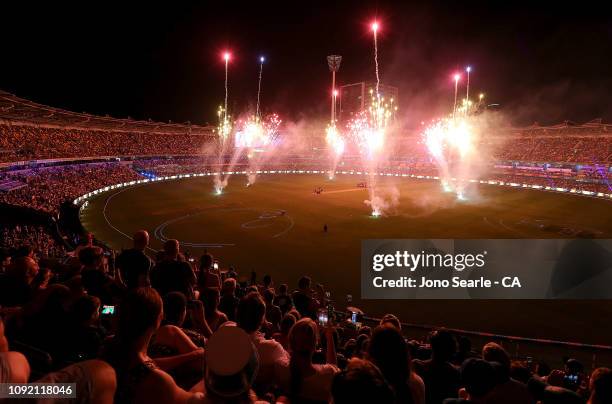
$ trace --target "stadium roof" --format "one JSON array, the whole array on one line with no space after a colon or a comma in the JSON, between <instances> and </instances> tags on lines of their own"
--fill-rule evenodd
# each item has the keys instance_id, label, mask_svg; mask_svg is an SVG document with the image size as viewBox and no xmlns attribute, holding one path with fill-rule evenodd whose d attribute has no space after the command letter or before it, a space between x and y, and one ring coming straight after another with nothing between
<instances>
[{"instance_id":1,"label":"stadium roof","mask_svg":"<svg viewBox=\"0 0 612 404\"><path fill-rule=\"evenodd\" d=\"M188 123L182 124L135 120L130 118L124 119L74 112L39 104L0 90L0 120L7 121L16 124L26 124L53 127L88 129L152 133L177 134L189 133L194 134L211 135L215 127L194 125Z\"/></svg>"}]
</instances>

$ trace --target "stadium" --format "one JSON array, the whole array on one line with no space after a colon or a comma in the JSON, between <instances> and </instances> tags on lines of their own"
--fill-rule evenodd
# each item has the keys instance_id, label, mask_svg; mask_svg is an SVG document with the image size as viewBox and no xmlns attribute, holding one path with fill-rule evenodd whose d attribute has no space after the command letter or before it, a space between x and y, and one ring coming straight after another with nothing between
<instances>
[{"instance_id":1,"label":"stadium","mask_svg":"<svg viewBox=\"0 0 612 404\"><path fill-rule=\"evenodd\" d=\"M408 127L398 118L398 88L380 83L375 47L376 81L346 85L336 92L337 55L327 57L333 77L330 120L317 118L306 124L259 111L264 57L259 58L259 85L255 112L228 114L229 51L222 52L225 70L225 102L218 110L219 125L163 122L72 112L0 90L0 356L2 383L49 383L57 388L45 398L77 397L78 402L129 402L440 403L608 403L612 381L612 328L605 325L612 314L607 292L576 295L575 284L608 286L610 267L590 273L595 258L579 257L566 284L547 284L546 298L499 298L465 288L465 299L404 293L404 298L370 298L363 282L364 246L371 240L480 240L523 243L515 264L531 253L529 243L541 240L588 241L605 266L610 264L610 252L593 246L612 238L612 125L601 119L578 123L567 120L556 125L512 126L482 94L457 100L458 74L454 76L454 105L449 115ZM0 388L0 398L15 398L17 384ZM378 21L371 26L377 48Z\"/></svg>"}]
</instances>

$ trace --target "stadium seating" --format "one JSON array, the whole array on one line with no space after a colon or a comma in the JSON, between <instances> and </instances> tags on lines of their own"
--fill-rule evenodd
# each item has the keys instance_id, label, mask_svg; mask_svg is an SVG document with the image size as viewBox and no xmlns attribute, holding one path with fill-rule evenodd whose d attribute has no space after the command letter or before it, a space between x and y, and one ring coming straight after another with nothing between
<instances>
[{"instance_id":1,"label":"stadium seating","mask_svg":"<svg viewBox=\"0 0 612 404\"><path fill-rule=\"evenodd\" d=\"M294 289L281 282L276 286L270 277L247 276L246 269L213 266L214 258L208 253L193 262L184 257L177 241L169 239L153 261L145 255L149 235L141 231L134 235L134 248L119 255L75 234L61 235L57 221L61 205L95 189L152 176L163 176L216 170L229 160L211 158L216 142L211 127L113 119L73 113L35 104L0 92L0 201L8 206L28 209L50 219L36 223L3 223L0 229L0 366L3 382L45 381L76 383L81 403L90 398L114 397L116 402L167 402L171 401L252 402L259 400L300 403L409 402L415 403L474 402L517 403L556 402L606 402L612 371L603 367L590 372L574 359L565 360L565 368L551 370L546 363L511 356L502 346L492 342L475 352L468 337L443 329L433 330L425 340L406 340L402 334L403 323L392 313L378 319L363 317L357 326L344 307L332 308L325 288L304 275ZM486 179L597 192L610 192L612 141L607 124L593 123L582 126L532 127L495 135L504 139L492 153L499 166L491 169ZM418 136L405 136L382 170L431 176L438 174ZM320 169L328 163L319 155L289 155L273 169ZM333 320L329 325L317 324L320 311L330 314ZM349 155L341 162L344 170L359 169ZM562 171L547 171L543 164L553 164Z\"/></svg>"}]
</instances>

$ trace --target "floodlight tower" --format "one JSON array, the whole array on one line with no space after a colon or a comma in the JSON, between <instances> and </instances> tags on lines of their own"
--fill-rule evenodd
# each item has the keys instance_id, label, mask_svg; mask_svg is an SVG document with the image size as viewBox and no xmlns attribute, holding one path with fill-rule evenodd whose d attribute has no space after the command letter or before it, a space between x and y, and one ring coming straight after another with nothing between
<instances>
[{"instance_id":1,"label":"floodlight tower","mask_svg":"<svg viewBox=\"0 0 612 404\"><path fill-rule=\"evenodd\" d=\"M332 90L331 113L331 125L335 127L336 118L335 120L336 112L335 114L336 102L336 98L338 94L335 85L335 76L340 67L342 56L338 55L328 55L327 60L329 69L332 74Z\"/></svg>"}]
</instances>

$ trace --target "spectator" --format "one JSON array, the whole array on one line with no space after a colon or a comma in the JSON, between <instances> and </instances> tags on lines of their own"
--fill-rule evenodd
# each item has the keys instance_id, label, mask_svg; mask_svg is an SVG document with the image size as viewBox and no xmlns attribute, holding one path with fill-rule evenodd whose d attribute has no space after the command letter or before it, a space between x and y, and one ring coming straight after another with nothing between
<instances>
[{"instance_id":1,"label":"spectator","mask_svg":"<svg viewBox=\"0 0 612 404\"><path fill-rule=\"evenodd\" d=\"M18 352L9 351L9 346L8 341L5 335L4 323L1 317L0 320L0 383L26 383L29 381L30 371L30 367L27 360L24 355Z\"/></svg>"},{"instance_id":2,"label":"spectator","mask_svg":"<svg viewBox=\"0 0 612 404\"><path fill-rule=\"evenodd\" d=\"M218 310L218 306L220 302L219 289L215 287L206 288L201 291L201 298L204 305L204 310L206 318L206 321L210 327L213 333L224 323L228 320L227 316L222 312Z\"/></svg>"},{"instance_id":3,"label":"spectator","mask_svg":"<svg viewBox=\"0 0 612 404\"><path fill-rule=\"evenodd\" d=\"M192 318L193 328L185 328L184 325L187 315L187 302L185 296L179 292L171 292L163 297L164 319L160 328L168 325L180 328L192 341L197 347L204 347L206 340L206 336L210 336L212 333L205 319L204 315L201 315L201 323ZM195 312L199 311L203 312L201 305L197 305L198 301L192 301L190 311L193 318ZM200 331L196 330L197 326Z\"/></svg>"},{"instance_id":4,"label":"spectator","mask_svg":"<svg viewBox=\"0 0 612 404\"><path fill-rule=\"evenodd\" d=\"M461 368L461 382L465 387L459 393L460 398L451 398L444 400L444 404L466 403L477 404L494 403L497 401L489 400L490 394L496 384L496 380L495 372L492 365L488 362L481 359L472 358L465 361ZM521 400L514 403L521 403Z\"/></svg>"},{"instance_id":5,"label":"spectator","mask_svg":"<svg viewBox=\"0 0 612 404\"><path fill-rule=\"evenodd\" d=\"M259 293L263 295L264 291L265 291L272 288L272 279L271 275L265 274L267 275L264 275L262 282L263 281L262 285L258 285Z\"/></svg>"},{"instance_id":6,"label":"spectator","mask_svg":"<svg viewBox=\"0 0 612 404\"><path fill-rule=\"evenodd\" d=\"M31 285L39 270L37 262L32 257L18 257L9 268L5 276L0 279L0 304L7 306L20 306L29 301L32 295Z\"/></svg>"},{"instance_id":7,"label":"spectator","mask_svg":"<svg viewBox=\"0 0 612 404\"><path fill-rule=\"evenodd\" d=\"M11 262L11 256L9 250L6 248L0 248L0 275L1 275L5 274L9 267Z\"/></svg>"},{"instance_id":8,"label":"spectator","mask_svg":"<svg viewBox=\"0 0 612 404\"><path fill-rule=\"evenodd\" d=\"M285 350L289 350L289 333L294 324L298 321L293 314L287 313L282 319L280 325L280 331L274 334L273 338L282 345Z\"/></svg>"},{"instance_id":9,"label":"spectator","mask_svg":"<svg viewBox=\"0 0 612 404\"><path fill-rule=\"evenodd\" d=\"M299 279L298 284L298 290L294 291L293 294L292 299L296 308L302 317L306 316L308 317L315 318L314 307L312 296L311 285L311 280L308 276L304 276Z\"/></svg>"},{"instance_id":10,"label":"spectator","mask_svg":"<svg viewBox=\"0 0 612 404\"><path fill-rule=\"evenodd\" d=\"M233 326L224 326L214 333L207 346L206 359L207 370L205 380L206 402L211 404L220 403L252 403L259 402L255 393L251 388L254 382L258 365L258 359L255 348L247 334L240 328ZM228 347L231 347L231 355L228 355Z\"/></svg>"},{"instance_id":11,"label":"spectator","mask_svg":"<svg viewBox=\"0 0 612 404\"><path fill-rule=\"evenodd\" d=\"M144 253L149 244L149 233L145 230L140 230L133 234L133 248L125 250L117 257L116 265L127 288L132 289L145 286L150 286L150 271L153 265L151 259Z\"/></svg>"},{"instance_id":12,"label":"spectator","mask_svg":"<svg viewBox=\"0 0 612 404\"><path fill-rule=\"evenodd\" d=\"M199 286L200 290L207 288L221 288L221 283L220 278L218 272L214 268L214 258L211 254L207 253L202 255L200 259L199 276Z\"/></svg>"},{"instance_id":13,"label":"spectator","mask_svg":"<svg viewBox=\"0 0 612 404\"><path fill-rule=\"evenodd\" d=\"M459 370L450 363L456 348L453 336L448 331L442 330L433 332L429 339L431 346L431 359L422 360L418 359L413 360L414 371L424 380L426 391L426 400L427 404L439 404L446 398L451 398L456 397L460 386L459 381Z\"/></svg>"},{"instance_id":14,"label":"spectator","mask_svg":"<svg viewBox=\"0 0 612 404\"><path fill-rule=\"evenodd\" d=\"M183 293L188 300L194 299L194 288L196 281L194 273L190 265L180 259L179 250L179 242L176 240L169 240L164 243L164 259L156 265L152 271L151 276L152 286L163 296L170 292L175 291Z\"/></svg>"},{"instance_id":15,"label":"spectator","mask_svg":"<svg viewBox=\"0 0 612 404\"><path fill-rule=\"evenodd\" d=\"M281 284L278 289L276 296L274 298L273 304L281 309L282 314L285 315L293 306L293 302L291 296L288 295L288 288L287 284Z\"/></svg>"},{"instance_id":16,"label":"spectator","mask_svg":"<svg viewBox=\"0 0 612 404\"><path fill-rule=\"evenodd\" d=\"M261 296L256 292L251 292L241 299L237 311L237 324L241 328L248 334L258 353L260 366L256 381L259 385L265 386L274 384L276 379L275 374L275 369L279 366L288 366L289 362L289 355L279 343L273 340L266 340L263 334L259 331L264 321L266 308Z\"/></svg>"},{"instance_id":17,"label":"spectator","mask_svg":"<svg viewBox=\"0 0 612 404\"><path fill-rule=\"evenodd\" d=\"M106 272L104 265L104 260L103 251L100 247L92 246L83 248L79 251L78 256L80 262L82 266L81 274L82 284L88 294L99 297L104 304L113 305L113 283L115 282Z\"/></svg>"},{"instance_id":18,"label":"spectator","mask_svg":"<svg viewBox=\"0 0 612 404\"><path fill-rule=\"evenodd\" d=\"M511 363L510 358L506 351L499 345L493 342L485 344L482 350L482 356L484 360L495 363L494 368L496 375L496 385L489 397L490 401L502 404L506 403L510 404L517 403L534 403L533 398L529 392L526 385L513 379L510 377Z\"/></svg>"},{"instance_id":19,"label":"spectator","mask_svg":"<svg viewBox=\"0 0 612 404\"><path fill-rule=\"evenodd\" d=\"M178 387L170 375L159 368L157 364L147 355L147 348L152 337L159 327L162 319L162 301L159 295L154 289L144 287L135 289L127 293L118 310L118 328L116 336L109 343L104 356L115 370L117 377L117 390L115 394L115 402L119 403L138 402L185 402L192 400L204 399L200 393L190 393Z\"/></svg>"},{"instance_id":20,"label":"spectator","mask_svg":"<svg viewBox=\"0 0 612 404\"><path fill-rule=\"evenodd\" d=\"M222 291L222 295L219 304L218 309L226 315L229 321L236 321L236 312L240 299L237 298L235 294L236 290L236 278L227 278L223 283Z\"/></svg>"},{"instance_id":21,"label":"spectator","mask_svg":"<svg viewBox=\"0 0 612 404\"><path fill-rule=\"evenodd\" d=\"M603 404L612 403L612 370L608 368L599 368L594 370L591 376L589 389L591 393L587 404Z\"/></svg>"},{"instance_id":22,"label":"spectator","mask_svg":"<svg viewBox=\"0 0 612 404\"><path fill-rule=\"evenodd\" d=\"M97 357L101 346L106 334L105 330L99 325L99 319L101 303L97 297L88 295L83 295L76 300L72 305L69 313L70 321L65 333L65 337L68 342L66 345L67 351L62 355L67 361L72 362L87 359L93 359Z\"/></svg>"},{"instance_id":23,"label":"spectator","mask_svg":"<svg viewBox=\"0 0 612 404\"><path fill-rule=\"evenodd\" d=\"M395 396L391 388L378 368L370 362L365 360L354 358L349 361L346 370L339 373L334 377L332 384L332 395L334 404L372 403L387 404L391 404L395 403Z\"/></svg>"},{"instance_id":24,"label":"spectator","mask_svg":"<svg viewBox=\"0 0 612 404\"><path fill-rule=\"evenodd\" d=\"M423 404L425 401L425 386L422 379L411 371L411 367L408 347L403 337L397 328L390 326L380 326L375 329L369 344L368 357L380 370L393 389L395 393L397 403L406 403Z\"/></svg>"},{"instance_id":25,"label":"spectator","mask_svg":"<svg viewBox=\"0 0 612 404\"><path fill-rule=\"evenodd\" d=\"M324 333L326 340L326 364L320 365L313 364L313 356L318 344L319 332L316 324L311 318L303 318L292 327L289 333L289 350L291 354L289 366L284 365L278 368L278 382L292 401L301 402L328 402L331 395L331 386L334 375L339 372L336 362L335 344L333 339L334 327L325 327Z\"/></svg>"},{"instance_id":26,"label":"spectator","mask_svg":"<svg viewBox=\"0 0 612 404\"><path fill-rule=\"evenodd\" d=\"M389 324L396 328L401 332L401 324L399 320L395 315L391 314L385 314L381 319L379 325L382 326Z\"/></svg>"},{"instance_id":27,"label":"spectator","mask_svg":"<svg viewBox=\"0 0 612 404\"><path fill-rule=\"evenodd\" d=\"M269 326L267 331L271 335L274 333L279 331L280 327L280 322L282 317L282 313L279 307L273 304L274 298L274 289L266 288L262 293L266 306L266 320Z\"/></svg>"},{"instance_id":28,"label":"spectator","mask_svg":"<svg viewBox=\"0 0 612 404\"><path fill-rule=\"evenodd\" d=\"M534 399L540 404L584 404L584 399L574 392L568 389L561 387L549 385L543 380L536 376L534 376L528 382L527 386Z\"/></svg>"}]
</instances>

